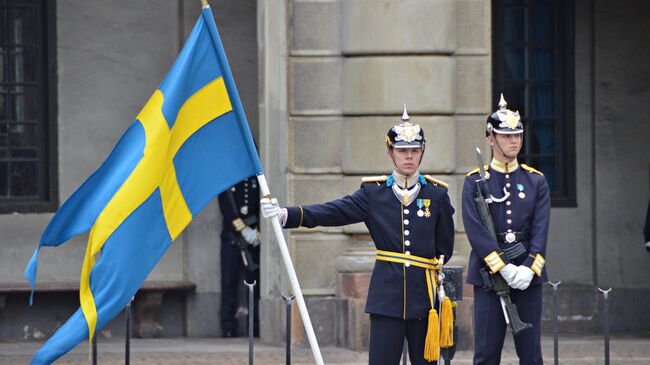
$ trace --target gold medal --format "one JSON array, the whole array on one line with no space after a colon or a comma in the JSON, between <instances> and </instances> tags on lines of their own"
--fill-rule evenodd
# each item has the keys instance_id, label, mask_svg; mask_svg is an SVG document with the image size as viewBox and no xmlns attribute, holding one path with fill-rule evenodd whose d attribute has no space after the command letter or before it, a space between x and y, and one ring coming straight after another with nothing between
<instances>
[{"instance_id":1,"label":"gold medal","mask_svg":"<svg viewBox=\"0 0 650 365\"><path fill-rule=\"evenodd\" d=\"M431 216L431 213L429 209L430 203L430 199L423 199L423 201L425 208L424 215L427 219L428 218Z\"/></svg>"}]
</instances>

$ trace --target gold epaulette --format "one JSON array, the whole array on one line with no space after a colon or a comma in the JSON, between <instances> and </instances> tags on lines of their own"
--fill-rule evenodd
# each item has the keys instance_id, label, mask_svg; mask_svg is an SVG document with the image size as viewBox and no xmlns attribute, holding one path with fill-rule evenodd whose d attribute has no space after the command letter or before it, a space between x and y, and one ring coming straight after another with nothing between
<instances>
[{"instance_id":1,"label":"gold epaulette","mask_svg":"<svg viewBox=\"0 0 650 365\"><path fill-rule=\"evenodd\" d=\"M544 174L536 169L529 166L525 164L521 164L521 167L526 170L533 173L540 174L538 175L544 176Z\"/></svg>"},{"instance_id":2,"label":"gold epaulette","mask_svg":"<svg viewBox=\"0 0 650 365\"><path fill-rule=\"evenodd\" d=\"M388 177L386 175L383 175L379 176L373 176L363 177L362 180L363 183L382 182L382 183L387 181Z\"/></svg>"},{"instance_id":3,"label":"gold epaulette","mask_svg":"<svg viewBox=\"0 0 650 365\"><path fill-rule=\"evenodd\" d=\"M428 181L435 184L443 187L448 189L448 184L445 183L440 180L436 179L429 175L424 175L424 178Z\"/></svg>"},{"instance_id":4,"label":"gold epaulette","mask_svg":"<svg viewBox=\"0 0 650 365\"><path fill-rule=\"evenodd\" d=\"M479 172L479 168L477 168L473 170L466 174L466 176L470 176L474 174ZM484 165L484 168L487 172L489 169L489 165Z\"/></svg>"}]
</instances>

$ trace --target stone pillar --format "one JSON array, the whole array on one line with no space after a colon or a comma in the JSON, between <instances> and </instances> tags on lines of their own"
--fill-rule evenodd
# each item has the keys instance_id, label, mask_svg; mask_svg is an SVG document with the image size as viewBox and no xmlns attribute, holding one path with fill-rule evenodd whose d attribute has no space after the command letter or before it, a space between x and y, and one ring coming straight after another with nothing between
<instances>
[{"instance_id":1,"label":"stone pillar","mask_svg":"<svg viewBox=\"0 0 650 365\"><path fill-rule=\"evenodd\" d=\"M288 68L287 47L287 31L288 25L286 1L273 2L258 0L259 78L259 152L265 173L271 192L282 204L286 204L287 190L287 181L286 176L288 151L287 146L287 72ZM262 242L261 246L260 299L260 337L263 342L271 344L280 345L283 337L284 325L282 320L284 307L281 293L288 292L289 285L282 259L273 234L270 222L264 218L261 222Z\"/></svg>"},{"instance_id":2,"label":"stone pillar","mask_svg":"<svg viewBox=\"0 0 650 365\"><path fill-rule=\"evenodd\" d=\"M375 261L375 247L368 235L357 235L348 249L335 260L335 264L337 271L337 296L347 301L347 316L348 320L342 332L343 337L337 342L346 347L357 351L368 350L370 323L368 314L364 312L371 274Z\"/></svg>"}]
</instances>

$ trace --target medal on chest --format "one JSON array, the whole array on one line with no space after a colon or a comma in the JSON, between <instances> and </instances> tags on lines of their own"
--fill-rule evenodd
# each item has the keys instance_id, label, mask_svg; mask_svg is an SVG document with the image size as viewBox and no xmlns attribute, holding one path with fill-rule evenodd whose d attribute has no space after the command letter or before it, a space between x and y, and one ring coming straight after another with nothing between
<instances>
[{"instance_id":1,"label":"medal on chest","mask_svg":"<svg viewBox=\"0 0 650 365\"><path fill-rule=\"evenodd\" d=\"M417 212L418 217L425 217L427 218L431 216L430 210L429 209L430 203L430 199L417 199L417 205L419 209ZM423 212L422 208L426 208Z\"/></svg>"},{"instance_id":2,"label":"medal on chest","mask_svg":"<svg viewBox=\"0 0 650 365\"><path fill-rule=\"evenodd\" d=\"M520 199L524 199L526 195L524 192L524 185L522 184L517 184L517 190L519 191L518 196Z\"/></svg>"}]
</instances>

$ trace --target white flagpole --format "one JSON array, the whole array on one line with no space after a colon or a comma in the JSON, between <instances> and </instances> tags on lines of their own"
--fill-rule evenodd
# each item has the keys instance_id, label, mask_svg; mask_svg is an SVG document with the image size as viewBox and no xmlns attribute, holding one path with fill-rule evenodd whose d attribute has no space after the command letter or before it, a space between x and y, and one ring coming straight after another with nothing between
<instances>
[{"instance_id":1,"label":"white flagpole","mask_svg":"<svg viewBox=\"0 0 650 365\"><path fill-rule=\"evenodd\" d=\"M277 215L271 221L276 239L284 262L291 285L308 338L315 360L317 365L322 365L324 364L320 350L310 319L298 280L296 275L285 239L282 232L282 228ZM270 191L264 174L257 176L262 196L266 197L270 197ZM291 339L287 339L289 342Z\"/></svg>"},{"instance_id":2,"label":"white flagpole","mask_svg":"<svg viewBox=\"0 0 650 365\"><path fill-rule=\"evenodd\" d=\"M276 216L271 221L276 239L278 243L291 285L303 322L315 360L317 365L324 365L322 357L310 319L293 265L291 259L278 217ZM262 195L270 197L270 191L264 174L257 176ZM201 0L202 8L209 8L208 0Z\"/></svg>"}]
</instances>

